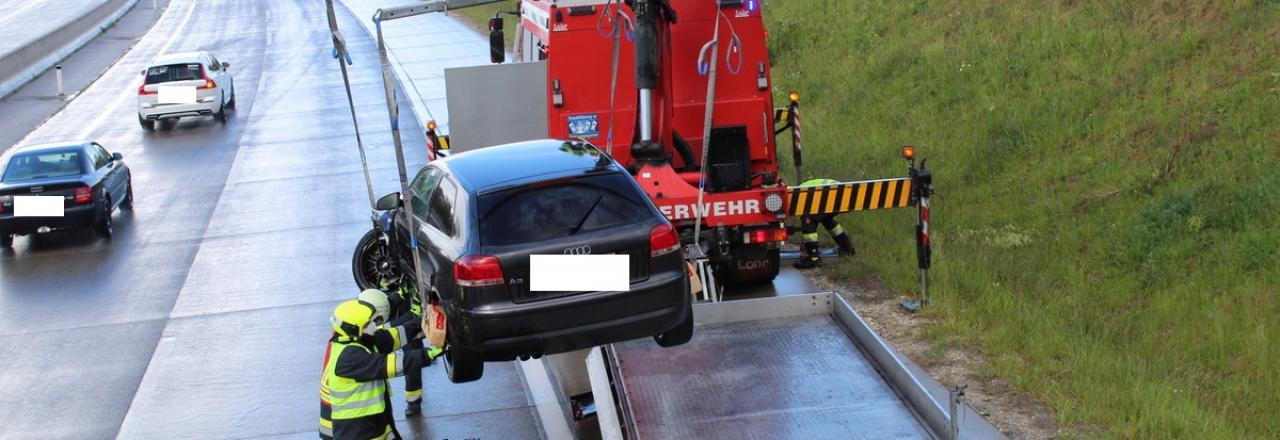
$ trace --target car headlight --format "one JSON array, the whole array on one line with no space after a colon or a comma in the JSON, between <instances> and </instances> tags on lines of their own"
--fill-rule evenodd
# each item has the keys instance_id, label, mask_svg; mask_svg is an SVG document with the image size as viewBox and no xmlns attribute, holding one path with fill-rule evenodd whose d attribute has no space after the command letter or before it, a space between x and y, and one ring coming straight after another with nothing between
<instances>
[{"instance_id":1,"label":"car headlight","mask_svg":"<svg viewBox=\"0 0 1280 440\"><path fill-rule=\"evenodd\" d=\"M772 193L767 195L764 199L765 208L771 212L778 212L782 209L783 205L783 200L782 196L778 193Z\"/></svg>"}]
</instances>

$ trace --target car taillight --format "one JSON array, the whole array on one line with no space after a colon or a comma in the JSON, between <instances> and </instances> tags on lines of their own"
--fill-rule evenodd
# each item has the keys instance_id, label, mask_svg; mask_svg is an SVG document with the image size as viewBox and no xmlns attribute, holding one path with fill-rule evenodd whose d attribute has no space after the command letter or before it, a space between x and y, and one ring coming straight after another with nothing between
<instances>
[{"instance_id":1,"label":"car taillight","mask_svg":"<svg viewBox=\"0 0 1280 440\"><path fill-rule=\"evenodd\" d=\"M80 187L75 190L74 197L74 202L78 204L87 203L93 201L93 195L90 187Z\"/></svg>"},{"instance_id":2,"label":"car taillight","mask_svg":"<svg viewBox=\"0 0 1280 440\"><path fill-rule=\"evenodd\" d=\"M788 234L786 229L761 229L753 231L744 232L743 242L749 244L776 242L786 241Z\"/></svg>"},{"instance_id":3,"label":"car taillight","mask_svg":"<svg viewBox=\"0 0 1280 440\"><path fill-rule=\"evenodd\" d=\"M679 250L680 246L679 238L674 228L670 225L664 223L652 228L650 232L650 241L651 257L655 258L669 254Z\"/></svg>"},{"instance_id":4,"label":"car taillight","mask_svg":"<svg viewBox=\"0 0 1280 440\"><path fill-rule=\"evenodd\" d=\"M207 73L202 68L202 74L205 84L197 88L206 89L212 89L218 87L215 81L207 75Z\"/></svg>"},{"instance_id":5,"label":"car taillight","mask_svg":"<svg viewBox=\"0 0 1280 440\"><path fill-rule=\"evenodd\" d=\"M504 275L500 262L496 257L490 256L475 255L464 257L454 264L454 276L458 286L467 287L479 287L504 284Z\"/></svg>"},{"instance_id":6,"label":"car taillight","mask_svg":"<svg viewBox=\"0 0 1280 440\"><path fill-rule=\"evenodd\" d=\"M152 91L147 91L145 88L147 84L144 83L138 87L138 95L142 96L143 95L150 95L155 94L158 92Z\"/></svg>"}]
</instances>

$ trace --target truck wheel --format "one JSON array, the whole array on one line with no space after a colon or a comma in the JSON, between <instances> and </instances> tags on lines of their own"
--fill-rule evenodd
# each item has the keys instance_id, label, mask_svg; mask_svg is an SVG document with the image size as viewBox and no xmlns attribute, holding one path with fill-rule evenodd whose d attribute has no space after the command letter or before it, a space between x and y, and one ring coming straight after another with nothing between
<instances>
[{"instance_id":1,"label":"truck wheel","mask_svg":"<svg viewBox=\"0 0 1280 440\"><path fill-rule=\"evenodd\" d=\"M686 319L674 328L663 333L653 336L656 343L662 347L672 347L684 344L690 341L692 337L694 326L694 318L691 303L687 307Z\"/></svg>"},{"instance_id":2,"label":"truck wheel","mask_svg":"<svg viewBox=\"0 0 1280 440\"><path fill-rule=\"evenodd\" d=\"M484 363L479 357L472 353L451 348L445 351L445 362L446 372L451 382L456 383L463 383L477 380L482 376Z\"/></svg>"},{"instance_id":3,"label":"truck wheel","mask_svg":"<svg viewBox=\"0 0 1280 440\"><path fill-rule=\"evenodd\" d=\"M9 248L13 245L14 236L9 233L0 234L0 248Z\"/></svg>"},{"instance_id":4,"label":"truck wheel","mask_svg":"<svg viewBox=\"0 0 1280 440\"><path fill-rule=\"evenodd\" d=\"M95 230L102 238L110 239L113 233L112 214L113 211L111 202L109 198L105 198L105 212L102 219L95 225Z\"/></svg>"},{"instance_id":5,"label":"truck wheel","mask_svg":"<svg viewBox=\"0 0 1280 440\"><path fill-rule=\"evenodd\" d=\"M400 275L399 267L386 242L381 239L381 234L376 229L370 229L359 241L353 254L352 269L354 279L360 290L380 288L380 279L397 279Z\"/></svg>"}]
</instances>

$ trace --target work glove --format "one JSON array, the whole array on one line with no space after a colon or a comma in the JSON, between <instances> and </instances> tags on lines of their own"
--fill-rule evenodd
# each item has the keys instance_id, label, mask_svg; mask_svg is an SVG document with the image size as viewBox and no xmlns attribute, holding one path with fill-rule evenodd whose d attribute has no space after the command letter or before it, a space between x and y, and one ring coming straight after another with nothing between
<instances>
[{"instance_id":1,"label":"work glove","mask_svg":"<svg viewBox=\"0 0 1280 440\"><path fill-rule=\"evenodd\" d=\"M442 357L446 349L439 347L427 347L423 350L424 356L424 362L423 366L429 366L433 364L437 358Z\"/></svg>"}]
</instances>

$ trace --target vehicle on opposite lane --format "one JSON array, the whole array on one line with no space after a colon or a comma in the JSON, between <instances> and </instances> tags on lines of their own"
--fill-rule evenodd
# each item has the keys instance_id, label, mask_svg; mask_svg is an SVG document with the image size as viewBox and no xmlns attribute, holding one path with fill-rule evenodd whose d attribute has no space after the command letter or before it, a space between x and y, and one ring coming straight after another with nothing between
<instances>
[{"instance_id":1,"label":"vehicle on opposite lane","mask_svg":"<svg viewBox=\"0 0 1280 440\"><path fill-rule=\"evenodd\" d=\"M113 231L111 215L117 207L131 211L134 199L130 170L120 153L109 153L102 145L92 141L76 141L13 147L0 156L0 209L0 247L8 248L12 245L14 236L91 226L103 237L109 238ZM20 204L29 200L24 197L56 197L62 200L60 216L31 216L17 212Z\"/></svg>"},{"instance_id":2,"label":"vehicle on opposite lane","mask_svg":"<svg viewBox=\"0 0 1280 440\"><path fill-rule=\"evenodd\" d=\"M358 283L365 287L385 274L414 276L415 252L428 288L435 293L448 318L446 370L453 383L475 380L482 376L484 361L505 361L567 351L650 336L663 346L679 345L691 340L693 325L689 277L676 232L621 165L588 143L562 140L540 140L483 148L436 160L420 170L409 187L417 227L414 250L400 193L386 195L377 202L373 229L358 245L353 268ZM531 255L582 255L627 254L629 291L534 291L530 271Z\"/></svg>"},{"instance_id":3,"label":"vehicle on opposite lane","mask_svg":"<svg viewBox=\"0 0 1280 440\"><path fill-rule=\"evenodd\" d=\"M168 54L161 56L142 71L143 81L138 89L137 102L139 123L144 129L153 130L157 122L163 120L175 120L182 117L197 116L212 116L220 122L226 122L227 110L236 108L234 80L229 71L230 64L219 60L209 51Z\"/></svg>"}]
</instances>

